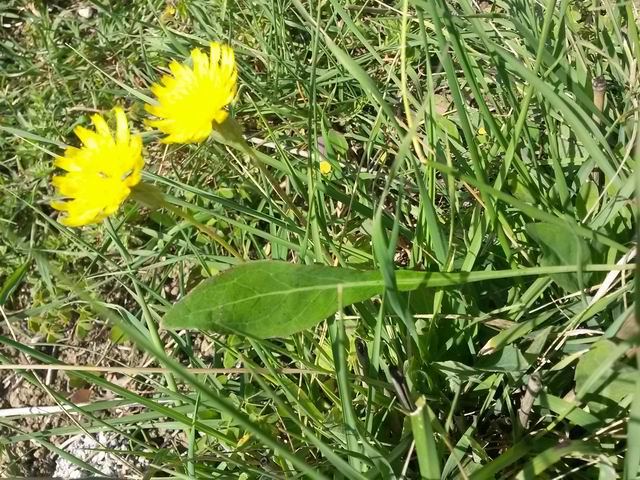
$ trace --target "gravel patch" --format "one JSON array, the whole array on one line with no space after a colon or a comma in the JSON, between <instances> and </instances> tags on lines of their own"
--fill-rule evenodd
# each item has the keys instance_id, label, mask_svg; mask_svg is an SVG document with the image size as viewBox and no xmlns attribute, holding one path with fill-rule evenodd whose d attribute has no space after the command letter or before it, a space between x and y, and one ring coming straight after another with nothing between
<instances>
[{"instance_id":1,"label":"gravel patch","mask_svg":"<svg viewBox=\"0 0 640 480\"><path fill-rule=\"evenodd\" d=\"M79 435L71 438L62 445L61 449L90 465L107 477L124 478L141 477L143 472L148 466L149 462L146 458L120 454L119 451L125 451L129 449L128 441L112 432L99 432L93 436ZM80 479L96 473L88 471L64 458L58 457L55 466L54 477L68 479Z\"/></svg>"}]
</instances>

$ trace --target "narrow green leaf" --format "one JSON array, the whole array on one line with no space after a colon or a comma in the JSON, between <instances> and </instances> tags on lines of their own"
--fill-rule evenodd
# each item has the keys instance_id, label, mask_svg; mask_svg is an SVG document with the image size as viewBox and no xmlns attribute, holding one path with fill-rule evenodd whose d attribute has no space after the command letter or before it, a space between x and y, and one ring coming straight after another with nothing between
<instances>
[{"instance_id":1,"label":"narrow green leaf","mask_svg":"<svg viewBox=\"0 0 640 480\"><path fill-rule=\"evenodd\" d=\"M6 279L2 285L0 289L0 306L5 304L8 298L19 285L24 277L29 268L31 261L29 260L19 267L10 275Z\"/></svg>"},{"instance_id":2,"label":"narrow green leaf","mask_svg":"<svg viewBox=\"0 0 640 480\"><path fill-rule=\"evenodd\" d=\"M630 410L627 434L627 453L625 459L625 464L624 479L632 479L636 478L640 469L640 376L637 376L634 395Z\"/></svg>"},{"instance_id":3,"label":"narrow green leaf","mask_svg":"<svg viewBox=\"0 0 640 480\"><path fill-rule=\"evenodd\" d=\"M0 125L0 131L3 131L22 139L30 140L41 143L50 144L57 146L64 149L67 145L63 143L20 129L2 125ZM52 157L56 154L51 153Z\"/></svg>"},{"instance_id":4,"label":"narrow green leaf","mask_svg":"<svg viewBox=\"0 0 640 480\"><path fill-rule=\"evenodd\" d=\"M546 313L525 321L516 324L500 332L489 340L480 350L480 355L490 354L504 347L504 346L514 342L526 335L534 329L539 327L551 317L554 312L546 312Z\"/></svg>"},{"instance_id":5,"label":"narrow green leaf","mask_svg":"<svg viewBox=\"0 0 640 480\"><path fill-rule=\"evenodd\" d=\"M417 408L410 416L412 431L415 442L415 446L420 472L421 478L431 480L438 480L441 476L441 471L438 453L430 417L431 413L428 408L423 396L416 401Z\"/></svg>"},{"instance_id":6,"label":"narrow green leaf","mask_svg":"<svg viewBox=\"0 0 640 480\"><path fill-rule=\"evenodd\" d=\"M515 478L518 480L522 480L536 478L540 478L543 472L562 459L562 458L573 454L582 457L586 455L596 455L600 452L592 446L584 442L578 441L575 441L562 444L555 445L540 453L523 468Z\"/></svg>"},{"instance_id":7,"label":"narrow green leaf","mask_svg":"<svg viewBox=\"0 0 640 480\"><path fill-rule=\"evenodd\" d=\"M395 118L395 113L380 91L375 83L363 68L346 52L338 46L324 30L319 29L323 34L326 45L340 63L360 84L362 88L371 99L379 105L386 115L388 121L396 130L400 130ZM316 23L299 0L293 0L293 5L303 18L310 24L316 27Z\"/></svg>"},{"instance_id":8,"label":"narrow green leaf","mask_svg":"<svg viewBox=\"0 0 640 480\"><path fill-rule=\"evenodd\" d=\"M573 423L587 429L591 428L599 424L599 419L593 415L582 409L559 397L550 394L541 390L535 404L548 409L554 412L559 413L570 411L570 413L566 415L566 418Z\"/></svg>"},{"instance_id":9,"label":"narrow green leaf","mask_svg":"<svg viewBox=\"0 0 640 480\"><path fill-rule=\"evenodd\" d=\"M342 407L342 415L347 447L351 452L356 452L361 453L361 447L359 446L357 437L358 427L357 417L353 409L353 398L351 384L348 378L348 368L346 359L348 352L348 341L345 330L342 315L339 317L329 322L329 332L331 340L335 368L337 376L338 390ZM349 455L349 462L357 471L362 469L360 458L354 455Z\"/></svg>"},{"instance_id":10,"label":"narrow green leaf","mask_svg":"<svg viewBox=\"0 0 640 480\"><path fill-rule=\"evenodd\" d=\"M473 473L469 478L472 480L486 480L498 478L497 474L519 460L530 452L533 447L533 440L529 438L525 438L519 442L514 444L503 453L496 458ZM549 443L548 439L540 439L540 442Z\"/></svg>"}]
</instances>

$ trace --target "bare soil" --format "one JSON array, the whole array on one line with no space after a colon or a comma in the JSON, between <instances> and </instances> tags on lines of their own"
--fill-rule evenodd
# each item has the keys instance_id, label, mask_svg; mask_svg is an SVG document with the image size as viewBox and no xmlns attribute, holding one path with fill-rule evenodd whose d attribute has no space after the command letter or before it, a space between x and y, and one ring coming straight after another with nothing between
<instances>
[{"instance_id":1,"label":"bare soil","mask_svg":"<svg viewBox=\"0 0 640 480\"><path fill-rule=\"evenodd\" d=\"M62 413L26 414L25 407L57 406L53 391L76 403L80 403L113 398L113 394L70 378L65 372L50 370L29 372L13 370L0 370L0 439L7 439L22 433L31 433L73 424L72 415L77 419L77 414ZM69 338L57 345L43 344L43 339L14 323L10 332L5 324L0 329L0 334L16 340L68 364L110 366L139 365L145 360L139 352L130 346L115 344L110 341L110 330L106 328L97 328L91 331L87 337L81 340ZM0 447L0 476L52 477L59 457L45 446L33 441L21 441ZM1 344L0 353L6 360L2 363L33 364L37 361ZM104 374L108 380L123 386L130 382L130 378L117 374ZM69 438L60 436L49 440L59 448ZM21 409L13 412L7 409Z\"/></svg>"}]
</instances>

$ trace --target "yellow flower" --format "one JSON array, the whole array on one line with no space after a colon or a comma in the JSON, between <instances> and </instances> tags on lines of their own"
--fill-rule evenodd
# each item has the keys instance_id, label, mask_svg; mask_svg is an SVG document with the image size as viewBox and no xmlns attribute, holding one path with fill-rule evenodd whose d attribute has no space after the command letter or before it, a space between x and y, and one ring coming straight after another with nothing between
<instances>
[{"instance_id":1,"label":"yellow flower","mask_svg":"<svg viewBox=\"0 0 640 480\"><path fill-rule=\"evenodd\" d=\"M325 160L322 160L319 165L319 169L322 175L327 175L332 172L332 167L331 163Z\"/></svg>"},{"instance_id":2,"label":"yellow flower","mask_svg":"<svg viewBox=\"0 0 640 480\"><path fill-rule=\"evenodd\" d=\"M486 129L484 127L480 127L477 132L477 133L479 136L483 136L487 134Z\"/></svg>"},{"instance_id":3,"label":"yellow flower","mask_svg":"<svg viewBox=\"0 0 640 480\"><path fill-rule=\"evenodd\" d=\"M125 112L121 109L115 108L116 129L114 137L104 118L99 115L93 115L91 119L96 132L80 126L76 127L74 131L83 144L82 148L70 147L65 150L65 156L56 158L55 165L68 173L61 176L54 176L51 183L57 190L57 194L67 199L50 202L53 208L68 213L59 220L64 225L75 227L99 222L116 211L129 195L132 187L139 183L144 162L142 156L142 142L140 136L131 136Z\"/></svg>"},{"instance_id":4,"label":"yellow flower","mask_svg":"<svg viewBox=\"0 0 640 480\"><path fill-rule=\"evenodd\" d=\"M163 24L164 23L168 22L176 13L176 9L174 5L172 4L168 4L163 11L160 16L160 20Z\"/></svg>"},{"instance_id":5,"label":"yellow flower","mask_svg":"<svg viewBox=\"0 0 640 480\"><path fill-rule=\"evenodd\" d=\"M164 75L160 84L155 84L150 88L158 100L157 105L147 105L146 110L157 118L146 123L168 135L161 142L166 143L183 143L200 142L206 139L213 131L213 123L220 124L228 117L227 106L234 100L237 90L237 71L233 50L228 46L211 42L209 56L196 47L191 53L192 67L174 61L169 65L172 75Z\"/></svg>"}]
</instances>

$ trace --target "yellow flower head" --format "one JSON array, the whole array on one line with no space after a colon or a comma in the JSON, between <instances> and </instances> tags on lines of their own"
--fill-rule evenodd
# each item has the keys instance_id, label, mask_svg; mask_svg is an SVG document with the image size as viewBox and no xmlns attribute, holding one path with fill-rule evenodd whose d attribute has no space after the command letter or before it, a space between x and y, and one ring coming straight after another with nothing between
<instances>
[{"instance_id":1,"label":"yellow flower head","mask_svg":"<svg viewBox=\"0 0 640 480\"><path fill-rule=\"evenodd\" d=\"M74 131L83 144L82 148L70 147L65 150L65 156L56 158L55 165L68 173L53 177L52 184L57 190L57 194L67 199L50 202L53 208L68 213L59 220L64 225L75 227L99 222L116 211L129 195L131 187L139 183L144 162L142 156L142 142L140 136L131 136L125 113L121 108L114 109L116 121L115 138L102 115L93 115L91 119L95 128L95 132L78 125Z\"/></svg>"},{"instance_id":2,"label":"yellow flower head","mask_svg":"<svg viewBox=\"0 0 640 480\"><path fill-rule=\"evenodd\" d=\"M328 175L332 171L332 167L331 163L325 160L322 160L319 164L319 168L320 172L324 175Z\"/></svg>"},{"instance_id":3,"label":"yellow flower head","mask_svg":"<svg viewBox=\"0 0 640 480\"><path fill-rule=\"evenodd\" d=\"M174 61L169 65L172 75L164 75L160 84L155 84L150 88L158 101L156 105L146 105L147 111L158 119L148 120L149 125L168 135L161 142L166 143L185 143L200 142L206 139L213 131L213 123L220 124L228 117L227 106L234 100L237 90L237 71L233 49L228 46L211 42L209 56L196 47L191 53L192 67Z\"/></svg>"}]
</instances>

